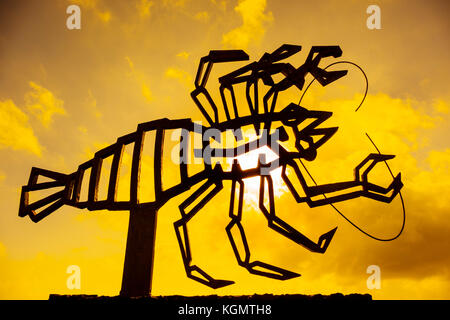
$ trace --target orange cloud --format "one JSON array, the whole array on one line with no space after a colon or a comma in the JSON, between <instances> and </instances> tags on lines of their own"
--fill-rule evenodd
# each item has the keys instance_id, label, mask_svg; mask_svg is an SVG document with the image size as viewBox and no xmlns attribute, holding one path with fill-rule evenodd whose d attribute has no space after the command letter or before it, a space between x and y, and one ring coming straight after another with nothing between
<instances>
[{"instance_id":1,"label":"orange cloud","mask_svg":"<svg viewBox=\"0 0 450 320\"><path fill-rule=\"evenodd\" d=\"M194 18L197 20L205 23L208 22L210 17L208 12L206 11L202 11L195 14Z\"/></svg>"},{"instance_id":2,"label":"orange cloud","mask_svg":"<svg viewBox=\"0 0 450 320\"><path fill-rule=\"evenodd\" d=\"M43 149L34 133L34 131L29 122L28 116L17 107L12 100L6 100L4 101L0 101L0 148L10 148L14 150L24 150L36 155L41 156Z\"/></svg>"},{"instance_id":3,"label":"orange cloud","mask_svg":"<svg viewBox=\"0 0 450 320\"><path fill-rule=\"evenodd\" d=\"M25 95L26 106L27 110L37 118L41 123L44 127L48 128L52 122L55 114L65 115L67 113L63 107L63 101L59 99L51 92L47 89L31 81L28 83L33 90L29 92Z\"/></svg>"},{"instance_id":4,"label":"orange cloud","mask_svg":"<svg viewBox=\"0 0 450 320\"><path fill-rule=\"evenodd\" d=\"M104 7L103 3L100 2L102 1L96 0L77 0L73 1L68 1L72 4L79 4L82 11L82 13L84 8L91 10L103 23L108 23L111 19L111 13L110 11L105 9L105 10L100 9L100 7Z\"/></svg>"},{"instance_id":5,"label":"orange cloud","mask_svg":"<svg viewBox=\"0 0 450 320\"><path fill-rule=\"evenodd\" d=\"M141 0L136 4L140 17L144 18L150 16L151 11L150 10L154 3L153 1L145 0Z\"/></svg>"},{"instance_id":6,"label":"orange cloud","mask_svg":"<svg viewBox=\"0 0 450 320\"><path fill-rule=\"evenodd\" d=\"M181 52L176 55L176 56L180 58L185 60L188 59L188 58L190 54L188 52L184 51Z\"/></svg>"},{"instance_id":7,"label":"orange cloud","mask_svg":"<svg viewBox=\"0 0 450 320\"><path fill-rule=\"evenodd\" d=\"M267 24L273 22L273 17L271 12L266 12L266 0L240 0L238 4L234 9L238 13L239 13L242 19L242 25L230 31L222 36L222 43L227 47L243 49L247 48L252 43L258 43L264 35L266 31Z\"/></svg>"},{"instance_id":8,"label":"orange cloud","mask_svg":"<svg viewBox=\"0 0 450 320\"><path fill-rule=\"evenodd\" d=\"M192 78L189 73L179 68L174 67L170 67L166 69L165 73L165 77L166 77L170 79L175 79L185 86L188 87L192 86L193 80L192 82Z\"/></svg>"},{"instance_id":9,"label":"orange cloud","mask_svg":"<svg viewBox=\"0 0 450 320\"><path fill-rule=\"evenodd\" d=\"M125 57L131 71L130 73L131 77L132 77L139 83L142 96L144 97L147 102L151 102L154 99L152 91L151 92L147 79L146 81L146 76L135 68L134 64L130 58L129 57Z\"/></svg>"}]
</instances>

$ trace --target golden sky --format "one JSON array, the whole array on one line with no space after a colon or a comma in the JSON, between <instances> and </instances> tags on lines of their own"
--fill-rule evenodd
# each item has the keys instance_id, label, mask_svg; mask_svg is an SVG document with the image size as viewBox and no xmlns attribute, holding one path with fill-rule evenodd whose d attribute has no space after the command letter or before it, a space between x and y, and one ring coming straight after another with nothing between
<instances>
[{"instance_id":1,"label":"golden sky","mask_svg":"<svg viewBox=\"0 0 450 320\"><path fill-rule=\"evenodd\" d=\"M243 221L254 258L300 273L301 277L284 282L255 276L238 266L227 238L229 185L192 220L190 228L194 261L218 278L237 281L234 285L215 291L186 277L172 224L179 218L178 206L188 195L177 196L159 211L153 290L154 295L180 294L185 295L275 293L371 293L375 299L450 299L450 213L449 82L448 1L376 1L381 9L381 30L368 30L366 9L372 2L356 0L298 1L251 0L226 1L218 0L136 0L130 1L84 0L56 1L1 1L0 11L0 299L46 299L50 293L117 295L120 289L128 220L128 212L92 212L65 206L37 224L18 216L19 190L27 181L32 165L69 174L100 149L114 142L117 137L135 131L138 123L160 118L204 120L189 97L199 59L213 49L244 49L254 61L285 43L303 45L303 50L288 61L298 68L313 45L339 45L343 51L342 59L358 63L366 72L370 82L367 100L359 112L353 112L364 92L364 79L357 69L350 66L348 76L325 88L314 83L301 104L308 109L334 111L328 126L339 125L339 131L319 152L317 159L307 165L319 183L335 182L352 178L353 168L374 149L363 133L369 133L383 153L398 155L391 162L393 172L402 172L407 218L404 233L395 241L385 243L366 238L329 207L310 209L304 204L298 205L282 185L277 193L276 206L280 216L313 239L336 226L338 230L326 253L322 255L309 252L270 229L256 205L254 190L249 182ZM337 205L351 218L369 232L386 237L396 234L401 224L401 206L398 198L389 206L363 199ZM237 62L214 67L209 83L213 97L218 99L216 78L244 64ZM66 7L77 3L81 9L81 30L67 30ZM66 286L68 265L78 265L81 269L81 290L69 290ZM368 290L366 268L377 264L381 271L381 289ZM280 107L299 100L301 92L290 90L278 98ZM330 57L322 66L335 61Z\"/></svg>"}]
</instances>

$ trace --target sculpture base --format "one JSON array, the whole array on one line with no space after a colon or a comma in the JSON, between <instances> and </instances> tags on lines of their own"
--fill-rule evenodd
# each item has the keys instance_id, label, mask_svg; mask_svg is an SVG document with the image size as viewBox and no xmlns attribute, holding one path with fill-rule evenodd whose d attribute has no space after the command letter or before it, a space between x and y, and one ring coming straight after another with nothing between
<instances>
[{"instance_id":1,"label":"sculpture base","mask_svg":"<svg viewBox=\"0 0 450 320\"><path fill-rule=\"evenodd\" d=\"M156 232L157 210L150 208L139 208L130 211L129 225L128 232L125 256L122 283L122 287L120 292L120 296L129 297L137 297L150 296L152 285L152 279Z\"/></svg>"}]
</instances>

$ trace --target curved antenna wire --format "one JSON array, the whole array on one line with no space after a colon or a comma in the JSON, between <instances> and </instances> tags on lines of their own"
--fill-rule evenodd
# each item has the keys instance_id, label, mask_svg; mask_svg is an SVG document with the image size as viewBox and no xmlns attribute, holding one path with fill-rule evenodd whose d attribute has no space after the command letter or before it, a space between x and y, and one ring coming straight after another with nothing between
<instances>
[{"instance_id":1,"label":"curved antenna wire","mask_svg":"<svg viewBox=\"0 0 450 320\"><path fill-rule=\"evenodd\" d=\"M364 102L368 92L368 79L366 74L362 68L357 64L353 62L349 61L339 61L330 64L323 69L324 70L325 70L334 65L341 64L350 64L356 67L361 71L364 76L366 85L364 95L362 100L358 106L355 110L356 113L360 108ZM309 88L316 79L317 78L315 78L311 80L302 94L298 104L300 106L302 100Z\"/></svg>"},{"instance_id":2,"label":"curved antenna wire","mask_svg":"<svg viewBox=\"0 0 450 320\"><path fill-rule=\"evenodd\" d=\"M378 241L382 241L386 242L395 240L401 235L404 229L406 221L406 211L403 197L400 190L399 195L401 201L402 207L402 225L399 232L394 236L390 238L383 238L377 237L364 230L353 222L342 213L334 204L330 203L330 206L340 215L348 222L359 231L365 235L373 239ZM368 79L366 74L362 68L358 65L350 61L339 61L328 65L323 69L325 70L330 67L337 64L350 64L355 66L361 71L364 76L366 84L365 92L362 100L358 106L355 110L356 113L365 101L368 91ZM301 159L299 160L301 164L313 182L317 187L317 183ZM299 106L305 94L311 85L316 79L314 77L310 82L304 91L300 99L298 104ZM380 155L381 152L367 133L365 133L367 137L375 148ZM389 172L393 179L394 176L387 161L384 161ZM327 198L325 194L321 194L326 198Z\"/></svg>"}]
</instances>

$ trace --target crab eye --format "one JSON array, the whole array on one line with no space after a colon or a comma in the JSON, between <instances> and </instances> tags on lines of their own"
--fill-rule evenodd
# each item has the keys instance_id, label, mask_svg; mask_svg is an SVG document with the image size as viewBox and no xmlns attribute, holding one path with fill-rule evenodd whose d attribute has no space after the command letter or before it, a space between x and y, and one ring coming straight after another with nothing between
<instances>
[{"instance_id":1,"label":"crab eye","mask_svg":"<svg viewBox=\"0 0 450 320\"><path fill-rule=\"evenodd\" d=\"M300 123L306 119L307 115L307 109L293 103L292 103L285 107L282 112L283 116L283 118L281 121L284 125L293 127L298 125Z\"/></svg>"},{"instance_id":2,"label":"crab eye","mask_svg":"<svg viewBox=\"0 0 450 320\"><path fill-rule=\"evenodd\" d=\"M295 144L297 148L301 153L303 158L306 160L311 161L315 159L317 155L317 150L315 146L312 138L308 136L306 136L300 137L299 134L296 138Z\"/></svg>"}]
</instances>

